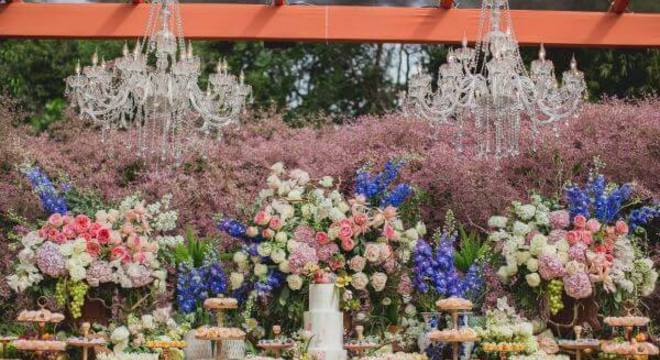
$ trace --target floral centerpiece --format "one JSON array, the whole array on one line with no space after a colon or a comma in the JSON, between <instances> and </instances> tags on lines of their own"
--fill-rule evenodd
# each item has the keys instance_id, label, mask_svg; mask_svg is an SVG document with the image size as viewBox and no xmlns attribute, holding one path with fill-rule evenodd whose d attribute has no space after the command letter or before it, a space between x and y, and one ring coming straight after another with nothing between
<instances>
[{"instance_id":1,"label":"floral centerpiece","mask_svg":"<svg viewBox=\"0 0 660 360\"><path fill-rule=\"evenodd\" d=\"M479 338L482 349L487 352L503 351L512 350L517 347L524 352L528 354L536 353L539 349L538 343L533 333L534 328L532 323L523 318L516 313L515 309L508 304L506 298L499 298L496 307L485 312L485 325L475 328Z\"/></svg>"},{"instance_id":2,"label":"floral centerpiece","mask_svg":"<svg viewBox=\"0 0 660 360\"><path fill-rule=\"evenodd\" d=\"M594 175L584 189L572 184L566 190L566 207L535 195L529 204L514 202L509 216L492 216L488 224L493 230L488 236L500 253L498 276L513 288L519 289L517 298L524 299L526 293L544 297L548 300L550 314L557 314L564 306L563 294L574 301L593 297L617 304L648 295L653 291L658 275L645 249L646 244L640 232L631 233L629 222L620 211L632 196L632 185L606 184L603 175ZM647 219L638 212L636 227L640 226ZM530 299L528 304L536 304L535 299Z\"/></svg>"},{"instance_id":3,"label":"floral centerpiece","mask_svg":"<svg viewBox=\"0 0 660 360\"><path fill-rule=\"evenodd\" d=\"M422 223L407 229L399 216L398 208L413 191L408 184L392 185L402 164L398 162L388 162L382 172L375 174L362 170L357 173L354 193L348 196L340 191L331 177L325 176L315 183L307 172L297 169L287 172L281 162L273 165L267 181L268 187L260 192L257 211L248 226L231 219L222 220L219 226L221 230L242 241L242 249L234 254L235 269L230 276L231 287L237 293L248 293L250 299L276 298L281 305L303 304L306 283L333 283L343 289L342 306L346 311L377 306L386 307L398 305L399 291L409 294L412 286L400 286L402 279L407 277L407 265L418 238L426 232ZM300 320L300 313L294 313L291 320L294 327Z\"/></svg>"},{"instance_id":4,"label":"floral centerpiece","mask_svg":"<svg viewBox=\"0 0 660 360\"><path fill-rule=\"evenodd\" d=\"M43 286L42 282L56 283L56 300L61 305L67 304L74 318L81 317L81 307L90 288L98 288L107 283L128 289L150 287L161 292L165 291L167 273L163 263L169 261L168 249L183 241L182 236L173 236L169 234L176 226L177 212L169 208L170 195L157 202L148 204L137 196L129 196L121 201L118 207L97 211L94 219L83 214L53 213L39 229L27 233L21 240L23 248L19 253L14 273L7 277L9 285L14 291L21 292Z\"/></svg>"}]
</instances>

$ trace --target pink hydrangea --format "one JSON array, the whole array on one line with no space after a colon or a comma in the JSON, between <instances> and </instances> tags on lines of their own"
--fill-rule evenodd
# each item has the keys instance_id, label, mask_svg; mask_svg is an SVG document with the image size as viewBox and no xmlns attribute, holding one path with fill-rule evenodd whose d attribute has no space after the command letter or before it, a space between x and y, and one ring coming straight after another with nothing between
<instances>
[{"instance_id":1,"label":"pink hydrangea","mask_svg":"<svg viewBox=\"0 0 660 360\"><path fill-rule=\"evenodd\" d=\"M539 258L539 266L538 271L541 277L545 280L551 280L555 278L561 277L564 273L563 265L560 260L557 256L544 255Z\"/></svg>"},{"instance_id":2,"label":"pink hydrangea","mask_svg":"<svg viewBox=\"0 0 660 360\"><path fill-rule=\"evenodd\" d=\"M568 211L564 210L558 210L556 211L552 211L549 215L550 219L550 223L553 229L565 229L570 223L570 216Z\"/></svg>"},{"instance_id":3,"label":"pink hydrangea","mask_svg":"<svg viewBox=\"0 0 660 360\"><path fill-rule=\"evenodd\" d=\"M559 229L555 229L550 232L547 238L548 238L548 243L550 244L554 244L561 240L566 239L567 232L568 231Z\"/></svg>"},{"instance_id":4,"label":"pink hydrangea","mask_svg":"<svg viewBox=\"0 0 660 360\"><path fill-rule=\"evenodd\" d=\"M321 246L316 250L318 258L321 261L328 262L334 254L335 254L339 252L339 246L335 243L330 243Z\"/></svg>"},{"instance_id":5,"label":"pink hydrangea","mask_svg":"<svg viewBox=\"0 0 660 360\"><path fill-rule=\"evenodd\" d=\"M569 256L572 260L575 260L580 262L584 262L586 259L586 255L587 245L582 242L579 242L574 245L570 247L568 252Z\"/></svg>"},{"instance_id":6,"label":"pink hydrangea","mask_svg":"<svg viewBox=\"0 0 660 360\"><path fill-rule=\"evenodd\" d=\"M412 282L410 278L407 274L405 274L401 276L397 289L398 293L405 296L411 294L413 290L413 286Z\"/></svg>"},{"instance_id":7,"label":"pink hydrangea","mask_svg":"<svg viewBox=\"0 0 660 360\"><path fill-rule=\"evenodd\" d=\"M107 261L98 260L91 263L87 271L86 279L90 286L94 287L98 286L103 283L112 282L114 279L113 270L111 266Z\"/></svg>"},{"instance_id":8,"label":"pink hydrangea","mask_svg":"<svg viewBox=\"0 0 660 360\"><path fill-rule=\"evenodd\" d=\"M564 284L564 289L567 295L576 299L581 299L589 297L593 291L591 282L588 275L584 271L579 271L572 274L567 275L563 280Z\"/></svg>"},{"instance_id":9,"label":"pink hydrangea","mask_svg":"<svg viewBox=\"0 0 660 360\"><path fill-rule=\"evenodd\" d=\"M299 243L293 250L290 255L288 260L289 268L293 274L298 274L302 273L304 269L307 264L317 264L319 259L318 258L315 249L308 245L304 243Z\"/></svg>"},{"instance_id":10,"label":"pink hydrangea","mask_svg":"<svg viewBox=\"0 0 660 360\"><path fill-rule=\"evenodd\" d=\"M41 272L52 277L58 277L66 274L66 261L63 255L60 253L59 248L55 243L47 242L36 251L36 262L37 266Z\"/></svg>"},{"instance_id":11,"label":"pink hydrangea","mask_svg":"<svg viewBox=\"0 0 660 360\"><path fill-rule=\"evenodd\" d=\"M300 225L294 230L293 235L293 240L298 241L296 242L304 243L314 248L316 248L319 244L315 240L315 231L311 227L304 225Z\"/></svg>"},{"instance_id":12,"label":"pink hydrangea","mask_svg":"<svg viewBox=\"0 0 660 360\"><path fill-rule=\"evenodd\" d=\"M145 286L151 283L153 279L151 271L143 265L136 265L131 267L127 274L131 281L134 288L136 288Z\"/></svg>"}]
</instances>

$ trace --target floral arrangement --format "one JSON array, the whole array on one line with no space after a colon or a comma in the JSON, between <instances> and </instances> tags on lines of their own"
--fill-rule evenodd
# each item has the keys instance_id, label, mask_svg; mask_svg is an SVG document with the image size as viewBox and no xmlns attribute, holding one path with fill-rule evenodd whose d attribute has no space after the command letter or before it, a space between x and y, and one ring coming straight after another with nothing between
<instances>
[{"instance_id":1,"label":"floral arrangement","mask_svg":"<svg viewBox=\"0 0 660 360\"><path fill-rule=\"evenodd\" d=\"M345 310L355 310L376 304L387 306L393 304L393 294L409 295L412 289L407 279L407 266L418 238L427 231L421 222L416 227L406 228L399 216L397 208L413 192L408 184L392 185L403 163L390 161L386 164L382 172L374 174L362 169L357 174L354 194L346 197L334 184L334 178L326 176L314 183L307 172L297 169L287 172L281 162L273 165L267 181L268 187L260 192L258 209L248 226L228 218L220 222L219 229L243 241L243 249L235 253L233 258L236 269L230 275L231 287L236 293L250 288L251 295L264 297L302 293L305 283L333 283L344 289L343 304Z\"/></svg>"},{"instance_id":2,"label":"floral arrangement","mask_svg":"<svg viewBox=\"0 0 660 360\"><path fill-rule=\"evenodd\" d=\"M167 234L176 228L177 212L168 208L170 197L166 196L156 203L148 204L137 196L129 196L121 201L118 208L97 211L95 219L82 215L53 213L39 229L27 233L21 240L23 248L19 253L14 273L7 278L10 287L18 293L41 284L45 280L56 280L56 299L61 305L68 304L74 318L79 317L84 298L89 288L95 288L107 283L118 285L123 288L139 288L151 285L161 293L165 290L167 274L162 262L167 261L167 250L184 240L181 236L174 236Z\"/></svg>"},{"instance_id":3,"label":"floral arrangement","mask_svg":"<svg viewBox=\"0 0 660 360\"><path fill-rule=\"evenodd\" d=\"M41 202L43 209L49 214L57 213L64 214L68 212L68 205L63 193L67 188L66 186L58 190L48 176L40 167L26 164L21 167L21 169L29 181L34 191L38 196Z\"/></svg>"},{"instance_id":4,"label":"floral arrangement","mask_svg":"<svg viewBox=\"0 0 660 360\"><path fill-rule=\"evenodd\" d=\"M497 272L500 279L514 287L522 285L537 289L544 288L548 298L550 313L555 314L563 308L562 293L574 299L588 298L601 289L615 301L621 302L650 294L655 287L658 276L651 259L645 256L644 241L630 232L630 227L620 211L632 193L632 185L606 184L603 175L597 175L592 177L584 189L572 184L566 188L566 208L535 195L529 204L514 202L509 216L492 216L488 224L493 230L488 237L499 251L502 263Z\"/></svg>"},{"instance_id":5,"label":"floral arrangement","mask_svg":"<svg viewBox=\"0 0 660 360\"><path fill-rule=\"evenodd\" d=\"M509 344L519 344L523 346L523 350L527 353L532 354L537 352L539 348L537 340L533 333L534 328L532 323L523 318L516 313L515 309L508 304L506 298L500 298L497 302L497 307L489 310L485 314L485 325L475 328L480 340L480 344L498 344L502 343Z\"/></svg>"},{"instance_id":6,"label":"floral arrangement","mask_svg":"<svg viewBox=\"0 0 660 360\"><path fill-rule=\"evenodd\" d=\"M124 323L116 324L112 324L107 327L103 327L97 324L94 325L98 333L109 339L112 345L112 349L115 354L127 354L147 352L152 351L147 346L148 342L159 341L181 341L186 332L190 330L190 326L185 322L179 323L173 318L173 314L170 306L156 309L150 313L141 315L134 314L130 314ZM170 352L178 352L178 350L171 348Z\"/></svg>"}]
</instances>

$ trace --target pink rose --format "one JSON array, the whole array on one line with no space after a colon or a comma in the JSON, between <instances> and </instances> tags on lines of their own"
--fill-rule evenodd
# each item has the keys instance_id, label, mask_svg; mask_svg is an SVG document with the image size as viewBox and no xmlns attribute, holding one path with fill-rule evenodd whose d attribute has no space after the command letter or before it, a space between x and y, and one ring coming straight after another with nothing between
<instances>
[{"instance_id":1,"label":"pink rose","mask_svg":"<svg viewBox=\"0 0 660 360\"><path fill-rule=\"evenodd\" d=\"M340 228L339 230L338 237L342 240L351 238L353 234L353 230L351 225L349 224L340 224Z\"/></svg>"},{"instance_id":2,"label":"pink rose","mask_svg":"<svg viewBox=\"0 0 660 360\"><path fill-rule=\"evenodd\" d=\"M314 273L314 283L319 284L327 284L331 282L330 276L328 274L321 270L318 271Z\"/></svg>"},{"instance_id":3,"label":"pink rose","mask_svg":"<svg viewBox=\"0 0 660 360\"><path fill-rule=\"evenodd\" d=\"M100 224L96 223L93 223L90 225L89 232L92 236L92 237L96 237L98 236L98 232L102 229L102 226Z\"/></svg>"},{"instance_id":4,"label":"pink rose","mask_svg":"<svg viewBox=\"0 0 660 360\"><path fill-rule=\"evenodd\" d=\"M616 222L615 227L616 232L621 235L626 235L629 231L628 225L624 222L624 221L620 220Z\"/></svg>"},{"instance_id":5,"label":"pink rose","mask_svg":"<svg viewBox=\"0 0 660 360\"><path fill-rule=\"evenodd\" d=\"M584 244L589 245L591 244L593 240L592 233L589 231L582 231L581 234L581 240Z\"/></svg>"},{"instance_id":6,"label":"pink rose","mask_svg":"<svg viewBox=\"0 0 660 360\"><path fill-rule=\"evenodd\" d=\"M73 239L75 238L77 234L75 230L75 226L71 224L66 224L63 228L62 232L67 238L68 239Z\"/></svg>"},{"instance_id":7,"label":"pink rose","mask_svg":"<svg viewBox=\"0 0 660 360\"><path fill-rule=\"evenodd\" d=\"M259 229L258 228L253 226L249 226L246 230L246 235L251 238L252 238L256 237L259 233Z\"/></svg>"},{"instance_id":8,"label":"pink rose","mask_svg":"<svg viewBox=\"0 0 660 360\"><path fill-rule=\"evenodd\" d=\"M51 228L47 230L47 238L52 241L56 241L55 240L59 234L59 232L58 230L54 228Z\"/></svg>"},{"instance_id":9,"label":"pink rose","mask_svg":"<svg viewBox=\"0 0 660 360\"><path fill-rule=\"evenodd\" d=\"M327 233L323 232L317 232L315 235L315 239L318 244L321 245L325 245L329 243L329 238Z\"/></svg>"},{"instance_id":10,"label":"pink rose","mask_svg":"<svg viewBox=\"0 0 660 360\"><path fill-rule=\"evenodd\" d=\"M43 227L39 229L38 232L40 238L44 239L48 238L48 229L45 227Z\"/></svg>"},{"instance_id":11,"label":"pink rose","mask_svg":"<svg viewBox=\"0 0 660 360\"><path fill-rule=\"evenodd\" d=\"M341 257L337 257L329 260L328 264L333 271L336 271L344 266L344 259Z\"/></svg>"},{"instance_id":12,"label":"pink rose","mask_svg":"<svg viewBox=\"0 0 660 360\"><path fill-rule=\"evenodd\" d=\"M353 216L353 220L356 225L361 226L365 225L367 223L368 219L368 217L364 214L357 214Z\"/></svg>"},{"instance_id":13,"label":"pink rose","mask_svg":"<svg viewBox=\"0 0 660 360\"><path fill-rule=\"evenodd\" d=\"M111 249L111 255L113 259L118 259L122 261L122 262L126 262L130 261L131 258L129 253L125 246L117 246Z\"/></svg>"},{"instance_id":14,"label":"pink rose","mask_svg":"<svg viewBox=\"0 0 660 360\"><path fill-rule=\"evenodd\" d=\"M144 252L138 252L133 255L133 262L136 262L142 264L146 261L146 256Z\"/></svg>"},{"instance_id":15,"label":"pink rose","mask_svg":"<svg viewBox=\"0 0 660 360\"><path fill-rule=\"evenodd\" d=\"M586 229L592 232L597 232L600 230L601 226L601 224L595 219L591 219L586 222Z\"/></svg>"},{"instance_id":16,"label":"pink rose","mask_svg":"<svg viewBox=\"0 0 660 360\"><path fill-rule=\"evenodd\" d=\"M270 239L274 237L275 233L272 229L267 228L262 231L262 237L264 237L266 239Z\"/></svg>"},{"instance_id":17,"label":"pink rose","mask_svg":"<svg viewBox=\"0 0 660 360\"><path fill-rule=\"evenodd\" d=\"M63 224L68 225L68 224L72 224L74 222L74 218L73 217L68 215L64 215L62 218Z\"/></svg>"},{"instance_id":18,"label":"pink rose","mask_svg":"<svg viewBox=\"0 0 660 360\"><path fill-rule=\"evenodd\" d=\"M86 249L87 253L94 257L96 257L100 254L101 250L101 248L99 244L93 241L88 241L86 244Z\"/></svg>"},{"instance_id":19,"label":"pink rose","mask_svg":"<svg viewBox=\"0 0 660 360\"><path fill-rule=\"evenodd\" d=\"M344 251L349 252L355 247L355 242L350 238L345 238L341 239L341 246Z\"/></svg>"},{"instance_id":20,"label":"pink rose","mask_svg":"<svg viewBox=\"0 0 660 360\"><path fill-rule=\"evenodd\" d=\"M383 235L386 239L390 240L395 239L396 235L396 232L393 227L389 223L385 223L383 230Z\"/></svg>"},{"instance_id":21,"label":"pink rose","mask_svg":"<svg viewBox=\"0 0 660 360\"><path fill-rule=\"evenodd\" d=\"M586 225L586 218L582 215L576 215L573 221L575 226L579 229L583 229Z\"/></svg>"},{"instance_id":22,"label":"pink rose","mask_svg":"<svg viewBox=\"0 0 660 360\"><path fill-rule=\"evenodd\" d=\"M97 239L100 244L105 245L109 243L110 239L110 231L107 229L103 228L99 230L97 234Z\"/></svg>"},{"instance_id":23,"label":"pink rose","mask_svg":"<svg viewBox=\"0 0 660 360\"><path fill-rule=\"evenodd\" d=\"M86 231L89 227L91 222L89 218L85 215L80 214L82 215L77 215L74 220L75 226L76 224L76 229L81 229L82 231Z\"/></svg>"},{"instance_id":24,"label":"pink rose","mask_svg":"<svg viewBox=\"0 0 660 360\"><path fill-rule=\"evenodd\" d=\"M280 218L276 216L274 216L270 219L269 226L270 228L274 230L279 230L283 225Z\"/></svg>"},{"instance_id":25,"label":"pink rose","mask_svg":"<svg viewBox=\"0 0 660 360\"><path fill-rule=\"evenodd\" d=\"M352 271L357 272L361 272L364 268L366 264L366 261L364 257L359 256L355 256L349 260L349 266Z\"/></svg>"},{"instance_id":26,"label":"pink rose","mask_svg":"<svg viewBox=\"0 0 660 360\"><path fill-rule=\"evenodd\" d=\"M255 216L254 221L256 224L264 226L268 224L270 221L271 217L264 211L259 211Z\"/></svg>"},{"instance_id":27,"label":"pink rose","mask_svg":"<svg viewBox=\"0 0 660 360\"><path fill-rule=\"evenodd\" d=\"M86 232L78 234L78 236L83 238L84 239L86 240L84 241L91 241L92 239L92 238L91 234L90 234Z\"/></svg>"},{"instance_id":28,"label":"pink rose","mask_svg":"<svg viewBox=\"0 0 660 360\"><path fill-rule=\"evenodd\" d=\"M385 260L390 258L392 254L392 250L390 246L386 244L382 244L380 247L380 251L379 260L381 261L385 261Z\"/></svg>"},{"instance_id":29,"label":"pink rose","mask_svg":"<svg viewBox=\"0 0 660 360\"><path fill-rule=\"evenodd\" d=\"M58 227L62 226L63 224L63 220L62 215L58 213L53 213L48 219L48 223L53 226Z\"/></svg>"},{"instance_id":30,"label":"pink rose","mask_svg":"<svg viewBox=\"0 0 660 360\"><path fill-rule=\"evenodd\" d=\"M387 206L383 211L383 216L384 216L386 220L390 220L394 219L397 215L397 209L394 207L390 205L391 206Z\"/></svg>"},{"instance_id":31,"label":"pink rose","mask_svg":"<svg viewBox=\"0 0 660 360\"><path fill-rule=\"evenodd\" d=\"M566 235L566 239L569 244L571 245L575 245L581 239L580 232L578 231L569 231Z\"/></svg>"},{"instance_id":32,"label":"pink rose","mask_svg":"<svg viewBox=\"0 0 660 360\"><path fill-rule=\"evenodd\" d=\"M62 244L67 241L67 237L64 233L60 232L57 236L54 241L59 244Z\"/></svg>"}]
</instances>

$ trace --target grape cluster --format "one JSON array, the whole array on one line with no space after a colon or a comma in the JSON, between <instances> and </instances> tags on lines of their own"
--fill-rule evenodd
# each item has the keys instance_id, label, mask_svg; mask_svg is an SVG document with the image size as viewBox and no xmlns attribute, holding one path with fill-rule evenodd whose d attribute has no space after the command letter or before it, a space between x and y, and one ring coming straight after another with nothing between
<instances>
[{"instance_id":1,"label":"grape cluster","mask_svg":"<svg viewBox=\"0 0 660 360\"><path fill-rule=\"evenodd\" d=\"M55 299L58 306L63 307L66 305L67 301L67 289L66 282L62 280L61 280L57 282L55 290Z\"/></svg>"},{"instance_id":2,"label":"grape cluster","mask_svg":"<svg viewBox=\"0 0 660 360\"><path fill-rule=\"evenodd\" d=\"M563 281L560 279L554 279L549 282L548 288L548 298L550 306L550 311L552 315L556 314L564 308L562 297L563 287Z\"/></svg>"},{"instance_id":3,"label":"grape cluster","mask_svg":"<svg viewBox=\"0 0 660 360\"><path fill-rule=\"evenodd\" d=\"M71 297L71 301L69 305L69 309L73 318L76 319L81 317L82 313L82 307L84 303L86 294L89 287L86 283L78 281L73 283L68 286L69 294Z\"/></svg>"}]
</instances>

